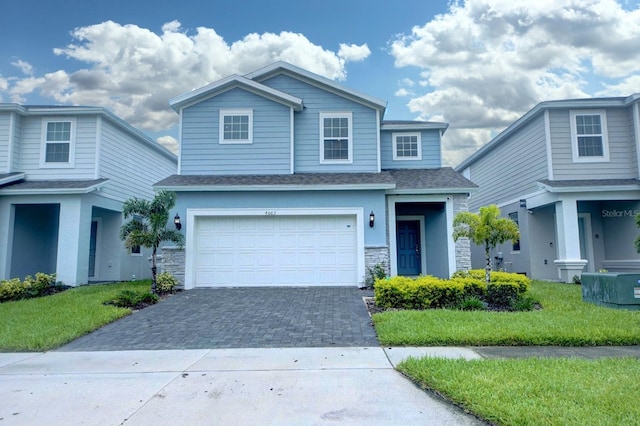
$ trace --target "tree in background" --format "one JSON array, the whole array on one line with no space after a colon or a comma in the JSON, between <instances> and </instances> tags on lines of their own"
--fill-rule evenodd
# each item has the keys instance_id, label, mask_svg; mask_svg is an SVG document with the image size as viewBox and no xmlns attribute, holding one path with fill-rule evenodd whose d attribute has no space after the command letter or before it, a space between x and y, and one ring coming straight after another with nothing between
<instances>
[{"instance_id":1,"label":"tree in background","mask_svg":"<svg viewBox=\"0 0 640 426\"><path fill-rule=\"evenodd\" d=\"M123 208L124 219L132 218L129 222L123 224L120 230L120 237L128 248L140 246L152 249L152 293L156 294L156 275L157 271L156 258L158 246L164 241L170 241L180 246L184 245L184 237L178 230L167 227L170 211L175 205L176 197L175 193L163 190L158 192L152 200L133 198L125 201Z\"/></svg>"},{"instance_id":2,"label":"tree in background","mask_svg":"<svg viewBox=\"0 0 640 426\"><path fill-rule=\"evenodd\" d=\"M510 219L500 217L500 209L495 205L490 205L479 208L479 213L460 212L455 216L453 224L454 231L453 238L456 241L461 238L469 238L474 244L484 246L486 260L485 273L486 282L490 283L491 261L490 251L498 245L510 240L515 243L520 238L518 225Z\"/></svg>"}]
</instances>

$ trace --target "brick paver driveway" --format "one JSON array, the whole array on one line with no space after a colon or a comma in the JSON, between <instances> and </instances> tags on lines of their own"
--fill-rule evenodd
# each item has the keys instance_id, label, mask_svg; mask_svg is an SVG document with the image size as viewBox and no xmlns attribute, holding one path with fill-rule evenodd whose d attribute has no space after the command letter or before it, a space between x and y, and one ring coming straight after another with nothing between
<instances>
[{"instance_id":1,"label":"brick paver driveway","mask_svg":"<svg viewBox=\"0 0 640 426\"><path fill-rule=\"evenodd\" d=\"M181 292L160 303L137 312L57 349L61 351L130 350L199 349L273 347L349 347L378 346L376 335L362 298L367 292L354 287L260 287L256 288L232 288L196 289Z\"/></svg>"}]
</instances>

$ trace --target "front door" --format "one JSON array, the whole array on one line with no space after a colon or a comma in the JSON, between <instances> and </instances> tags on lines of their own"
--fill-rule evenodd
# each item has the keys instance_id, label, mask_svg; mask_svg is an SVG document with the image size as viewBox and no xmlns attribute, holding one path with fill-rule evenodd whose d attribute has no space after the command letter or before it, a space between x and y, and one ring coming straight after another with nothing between
<instances>
[{"instance_id":1,"label":"front door","mask_svg":"<svg viewBox=\"0 0 640 426\"><path fill-rule=\"evenodd\" d=\"M420 222L417 220L409 220L405 221L397 221L397 271L398 275L411 276L420 275L421 271L420 240Z\"/></svg>"}]
</instances>

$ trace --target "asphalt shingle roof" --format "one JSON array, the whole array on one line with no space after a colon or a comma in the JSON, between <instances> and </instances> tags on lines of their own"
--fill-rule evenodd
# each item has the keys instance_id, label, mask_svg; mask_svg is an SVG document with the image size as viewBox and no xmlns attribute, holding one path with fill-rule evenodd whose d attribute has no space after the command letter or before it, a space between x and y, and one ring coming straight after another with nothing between
<instances>
[{"instance_id":1,"label":"asphalt shingle roof","mask_svg":"<svg viewBox=\"0 0 640 426\"><path fill-rule=\"evenodd\" d=\"M599 179L577 180L551 180L545 179L537 182L552 188L559 188L574 187L579 188L590 187L613 186L636 186L640 185L640 181L636 179Z\"/></svg>"},{"instance_id":2,"label":"asphalt shingle roof","mask_svg":"<svg viewBox=\"0 0 640 426\"><path fill-rule=\"evenodd\" d=\"M11 183L2 187L1 189L20 190L46 190L87 189L107 181L109 179L100 178L102 179L88 180L40 180L28 181L24 180L17 182Z\"/></svg>"},{"instance_id":3,"label":"asphalt shingle roof","mask_svg":"<svg viewBox=\"0 0 640 426\"><path fill-rule=\"evenodd\" d=\"M172 175L155 184L156 187L190 187L277 186L320 186L379 185L386 189L468 189L477 188L476 185L449 167L433 169L418 169L386 170L379 173L312 173L277 175Z\"/></svg>"}]
</instances>

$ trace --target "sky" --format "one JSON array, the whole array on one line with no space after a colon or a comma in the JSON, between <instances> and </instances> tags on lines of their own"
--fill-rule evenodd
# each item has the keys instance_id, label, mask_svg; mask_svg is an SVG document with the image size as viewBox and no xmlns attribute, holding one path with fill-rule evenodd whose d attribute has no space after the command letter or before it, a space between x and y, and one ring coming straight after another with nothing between
<instances>
[{"instance_id":1,"label":"sky","mask_svg":"<svg viewBox=\"0 0 640 426\"><path fill-rule=\"evenodd\" d=\"M413 0L381 1L377 0L269 1L232 1L114 0L98 2L83 0L0 0L0 101L32 105L88 105L105 107L172 150L176 150L178 115L168 106L169 99L232 74L246 74L281 59L388 102L384 119L441 121L450 124L443 138L443 165L455 166L538 103L546 100L629 95L640 92L640 5L624 0L479 0L441 1Z\"/></svg>"}]
</instances>

